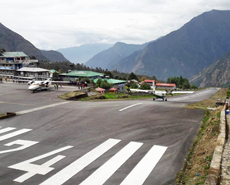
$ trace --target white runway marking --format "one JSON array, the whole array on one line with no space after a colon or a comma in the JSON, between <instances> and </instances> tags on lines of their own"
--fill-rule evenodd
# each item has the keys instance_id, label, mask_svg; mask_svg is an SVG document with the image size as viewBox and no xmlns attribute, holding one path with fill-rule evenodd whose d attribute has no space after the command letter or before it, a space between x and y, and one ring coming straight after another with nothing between
<instances>
[{"instance_id":1,"label":"white runway marking","mask_svg":"<svg viewBox=\"0 0 230 185\"><path fill-rule=\"evenodd\" d=\"M21 150L23 150L38 143L39 142L33 141L21 140L18 140L11 142L7 144L5 144L5 146L20 145L21 145L20 147L12 149L1 151L0 150L0 154L6 153L13 152Z\"/></svg>"},{"instance_id":2,"label":"white runway marking","mask_svg":"<svg viewBox=\"0 0 230 185\"><path fill-rule=\"evenodd\" d=\"M79 185L102 185L116 170L132 156L143 144L144 143L131 142L127 145L115 155L108 161L97 170L90 176Z\"/></svg>"},{"instance_id":3,"label":"white runway marking","mask_svg":"<svg viewBox=\"0 0 230 185\"><path fill-rule=\"evenodd\" d=\"M151 172L158 162L165 152L167 148L167 147L160 146L154 145L150 150L135 167L130 173L124 180L121 184L122 185L142 185Z\"/></svg>"},{"instance_id":4,"label":"white runway marking","mask_svg":"<svg viewBox=\"0 0 230 185\"><path fill-rule=\"evenodd\" d=\"M59 172L54 175L50 178L39 185L61 185L67 181L72 177L99 157L114 146L118 143L120 142L120 140L114 139L109 139L103 143L86 154L63 169Z\"/></svg>"},{"instance_id":5,"label":"white runway marking","mask_svg":"<svg viewBox=\"0 0 230 185\"><path fill-rule=\"evenodd\" d=\"M1 136L0 137L0 141L1 141L14 137L18 135L20 135L27 132L31 131L33 129L22 129L17 131ZM8 130L10 128L9 126Z\"/></svg>"},{"instance_id":6,"label":"white runway marking","mask_svg":"<svg viewBox=\"0 0 230 185\"><path fill-rule=\"evenodd\" d=\"M134 104L132 105L119 110L120 111L122 111L135 106L142 104L143 103L136 103L138 104Z\"/></svg>"},{"instance_id":7,"label":"white runway marking","mask_svg":"<svg viewBox=\"0 0 230 185\"><path fill-rule=\"evenodd\" d=\"M22 111L16 112L17 115L20 115L32 112L45 109L47 108L54 107L56 106L66 104L71 102L60 102L58 103L57 103L49 105L44 106L31 109Z\"/></svg>"},{"instance_id":8,"label":"white runway marking","mask_svg":"<svg viewBox=\"0 0 230 185\"><path fill-rule=\"evenodd\" d=\"M8 167L9 168L15 169L23 171L26 171L27 173L13 180L21 183L28 179L37 174L44 175L48 173L54 169L55 168L51 167L50 166L64 158L65 158L65 156L59 155L50 160L43 164L42 165L32 164L32 162L34 162L44 158L48 157L66 150L71 148L74 146L68 146L61 148L45 154L38 156L33 158L16 164Z\"/></svg>"},{"instance_id":9,"label":"white runway marking","mask_svg":"<svg viewBox=\"0 0 230 185\"><path fill-rule=\"evenodd\" d=\"M8 128L0 129L0 134L11 131L11 130L15 130L17 128L11 127L6 127ZM0 128L1 128L1 127L0 126Z\"/></svg>"}]
</instances>

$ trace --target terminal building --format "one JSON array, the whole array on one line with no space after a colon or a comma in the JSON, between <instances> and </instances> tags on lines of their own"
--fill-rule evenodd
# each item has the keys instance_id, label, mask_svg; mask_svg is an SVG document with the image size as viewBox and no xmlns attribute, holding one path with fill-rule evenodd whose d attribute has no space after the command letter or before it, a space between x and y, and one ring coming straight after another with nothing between
<instances>
[{"instance_id":1,"label":"terminal building","mask_svg":"<svg viewBox=\"0 0 230 185\"><path fill-rule=\"evenodd\" d=\"M62 80L67 80L76 81L76 79L83 78L95 79L98 78L104 78L104 74L102 73L100 73L92 71L79 71L75 70L68 73L64 73L60 74L59 75Z\"/></svg>"},{"instance_id":2,"label":"terminal building","mask_svg":"<svg viewBox=\"0 0 230 185\"><path fill-rule=\"evenodd\" d=\"M16 76L13 77L16 79L33 80L33 79L40 80L46 80L50 75L49 70L41 68L35 67L37 68L29 67L24 67L19 69L15 72L17 73Z\"/></svg>"},{"instance_id":3,"label":"terminal building","mask_svg":"<svg viewBox=\"0 0 230 185\"><path fill-rule=\"evenodd\" d=\"M24 67L37 67L38 63L38 60L32 60L23 52L1 52L0 55L0 77L15 78L13 77L17 76L17 70L18 70Z\"/></svg>"}]
</instances>

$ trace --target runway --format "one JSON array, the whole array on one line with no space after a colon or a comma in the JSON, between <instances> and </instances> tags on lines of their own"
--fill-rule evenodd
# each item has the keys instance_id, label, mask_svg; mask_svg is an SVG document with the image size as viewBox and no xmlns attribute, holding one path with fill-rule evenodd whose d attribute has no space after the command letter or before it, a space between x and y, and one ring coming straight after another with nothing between
<instances>
[{"instance_id":1,"label":"runway","mask_svg":"<svg viewBox=\"0 0 230 185\"><path fill-rule=\"evenodd\" d=\"M15 111L22 112L26 110L34 110L11 118L0 121L0 184L51 185L71 185L75 184L88 185L115 185L119 184L126 185L167 185L174 184L174 180L177 172L181 169L184 159L196 134L203 116L203 110L192 110L183 108L186 104L208 98L218 90L215 88L199 91L194 94L169 98L167 102L147 100L92 102L72 102L64 104L58 104L64 101L58 99L57 96L61 91L50 91L53 93L44 97L42 93L29 94L29 92L20 85L13 87L9 84L6 84L4 90L0 89L0 94L4 94L11 91L15 88L20 89L13 99L4 96L0 96L0 111ZM26 105L1 104L1 102L28 104Z\"/></svg>"}]
</instances>

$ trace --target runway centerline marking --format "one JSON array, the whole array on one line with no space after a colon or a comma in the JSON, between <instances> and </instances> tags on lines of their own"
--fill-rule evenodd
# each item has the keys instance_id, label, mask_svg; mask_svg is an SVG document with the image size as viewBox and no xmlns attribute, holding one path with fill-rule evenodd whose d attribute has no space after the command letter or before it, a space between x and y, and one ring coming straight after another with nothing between
<instances>
[{"instance_id":1,"label":"runway centerline marking","mask_svg":"<svg viewBox=\"0 0 230 185\"><path fill-rule=\"evenodd\" d=\"M56 106L66 104L71 102L60 102L58 103L53 104L40 107L36 107L36 108L25 110L17 112L15 113L18 115L20 115L32 112L45 109L47 108L54 107Z\"/></svg>"},{"instance_id":2,"label":"runway centerline marking","mask_svg":"<svg viewBox=\"0 0 230 185\"><path fill-rule=\"evenodd\" d=\"M142 104L143 103L136 103L138 104L134 104L119 110L119 111L123 111L129 108Z\"/></svg>"}]
</instances>

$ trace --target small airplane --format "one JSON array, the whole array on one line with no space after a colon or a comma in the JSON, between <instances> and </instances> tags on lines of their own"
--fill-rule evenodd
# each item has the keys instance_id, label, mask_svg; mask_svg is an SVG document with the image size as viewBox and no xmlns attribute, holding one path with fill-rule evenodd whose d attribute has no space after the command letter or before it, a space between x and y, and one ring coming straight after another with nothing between
<instances>
[{"instance_id":1,"label":"small airplane","mask_svg":"<svg viewBox=\"0 0 230 185\"><path fill-rule=\"evenodd\" d=\"M164 98L168 95L174 96L173 95L173 90L167 90L166 88L165 93L163 93L159 94L159 92L157 95L156 91L153 91L153 95L154 95L153 101L157 99L162 99L163 101L167 101L167 98Z\"/></svg>"},{"instance_id":2,"label":"small airplane","mask_svg":"<svg viewBox=\"0 0 230 185\"><path fill-rule=\"evenodd\" d=\"M56 84L59 83L64 84L62 83L68 84L71 82L69 81L52 81L52 79L50 78L46 79L48 80L40 81L36 81L35 79L31 80L23 80L17 79L13 81L19 83L23 82L21 83L26 83L27 81L28 86L28 90L31 90L33 93L40 90L46 90L50 89L52 84Z\"/></svg>"},{"instance_id":3,"label":"small airplane","mask_svg":"<svg viewBox=\"0 0 230 185\"><path fill-rule=\"evenodd\" d=\"M153 101L157 99L162 99L163 101L167 101L167 98L165 98L167 94L168 93L163 93L160 95L161 94L157 94L153 92L153 97L154 95L153 100Z\"/></svg>"},{"instance_id":4,"label":"small airplane","mask_svg":"<svg viewBox=\"0 0 230 185\"><path fill-rule=\"evenodd\" d=\"M151 94L153 94L154 98L153 96L153 101L155 101L157 99L162 99L163 101L167 101L167 100L166 96L169 95L173 96L173 94L181 94L194 93L194 91L177 91L173 89L166 89L162 91L163 90L156 90L155 80L154 82L153 80L152 90L148 90L134 89L130 89L130 91L137 92L143 92Z\"/></svg>"},{"instance_id":5,"label":"small airplane","mask_svg":"<svg viewBox=\"0 0 230 185\"><path fill-rule=\"evenodd\" d=\"M30 90L34 93L35 91L42 90L48 90L51 86L51 84L52 82L50 78L44 81L35 81L33 80L28 82L29 87L27 88Z\"/></svg>"}]
</instances>

